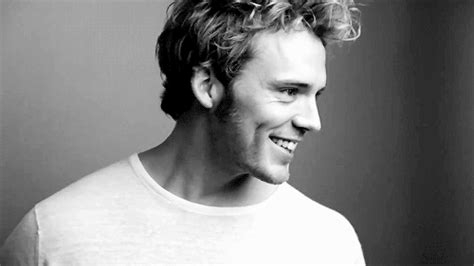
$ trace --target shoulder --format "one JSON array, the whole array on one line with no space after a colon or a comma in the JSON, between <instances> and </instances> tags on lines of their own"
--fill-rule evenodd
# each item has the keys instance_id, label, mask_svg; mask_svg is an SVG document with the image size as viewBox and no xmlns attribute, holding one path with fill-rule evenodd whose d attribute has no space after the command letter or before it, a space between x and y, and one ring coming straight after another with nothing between
<instances>
[{"instance_id":1,"label":"shoulder","mask_svg":"<svg viewBox=\"0 0 474 266\"><path fill-rule=\"evenodd\" d=\"M4 245L0 249L0 265L4 264L7 265L36 265L38 260L38 232L35 208L34 208L28 212L14 229L5 241Z\"/></svg>"},{"instance_id":2,"label":"shoulder","mask_svg":"<svg viewBox=\"0 0 474 266\"><path fill-rule=\"evenodd\" d=\"M355 231L354 230L351 224L342 214L311 199L289 184L282 185L282 191L279 206L284 206L288 213L295 217L302 217L302 221L306 224L317 225L331 231L347 233Z\"/></svg>"},{"instance_id":3,"label":"shoulder","mask_svg":"<svg viewBox=\"0 0 474 266\"><path fill-rule=\"evenodd\" d=\"M48 198L47 201L50 201L58 197L65 197L72 196L78 193L94 193L98 189L102 190L108 188L103 186L106 185L116 186L128 178L133 171L128 159L124 159L94 172L83 177L77 181L71 184L57 192Z\"/></svg>"},{"instance_id":4,"label":"shoulder","mask_svg":"<svg viewBox=\"0 0 474 266\"><path fill-rule=\"evenodd\" d=\"M298 235L298 241L303 244L301 248L305 249L309 248L314 254L321 250L325 254L319 254L320 257L327 257L329 261L359 262L363 264L363 256L361 246L355 230L351 223L342 214L315 201L305 195L289 184L283 184L275 206L279 206L278 212L285 214L282 219L289 230L290 238L294 235Z\"/></svg>"},{"instance_id":5,"label":"shoulder","mask_svg":"<svg viewBox=\"0 0 474 266\"><path fill-rule=\"evenodd\" d=\"M287 183L281 185L279 199L279 204L289 209L293 214L298 215L303 215L309 219L316 219L320 221L326 221L330 223L336 222L337 223L347 224L348 222L346 218L338 212L317 202L305 195L294 187Z\"/></svg>"},{"instance_id":6,"label":"shoulder","mask_svg":"<svg viewBox=\"0 0 474 266\"><path fill-rule=\"evenodd\" d=\"M123 193L123 190L131 187L135 183L137 178L133 178L135 175L132 167L131 167L128 159L124 159L88 175L69 185L37 204L36 208L39 214L46 212L66 212L71 209L80 210L89 205L96 205L100 202L109 198L114 198Z\"/></svg>"},{"instance_id":7,"label":"shoulder","mask_svg":"<svg viewBox=\"0 0 474 266\"><path fill-rule=\"evenodd\" d=\"M113 239L121 232L125 219L130 216L137 217L136 213L148 205L148 200L144 204L143 198L147 199L146 187L136 172L131 158L122 160L86 176L61 190L37 204L25 217L11 234L5 253L9 256L15 256L21 259L35 260L40 262L47 258L61 258L64 254L74 250L75 256L82 256L83 252L93 252L97 242ZM27 265L34 265L38 263L23 263Z\"/></svg>"},{"instance_id":8,"label":"shoulder","mask_svg":"<svg viewBox=\"0 0 474 266\"><path fill-rule=\"evenodd\" d=\"M132 165L130 159L125 159L108 166L84 177L75 182L35 205L35 209L37 224L41 234L41 238L45 240L47 236L53 237L60 234L66 235L76 231L82 232L94 224L101 223L104 221L109 221L114 218L119 219L126 212L132 212L140 210L139 206L143 205L143 199L148 196L146 187Z\"/></svg>"}]
</instances>

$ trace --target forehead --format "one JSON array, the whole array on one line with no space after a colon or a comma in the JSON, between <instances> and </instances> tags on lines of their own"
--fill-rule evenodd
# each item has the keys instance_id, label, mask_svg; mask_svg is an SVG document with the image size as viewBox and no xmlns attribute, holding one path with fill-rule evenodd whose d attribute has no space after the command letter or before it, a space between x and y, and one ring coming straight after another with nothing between
<instances>
[{"instance_id":1,"label":"forehead","mask_svg":"<svg viewBox=\"0 0 474 266\"><path fill-rule=\"evenodd\" d=\"M253 72L253 74L269 79L293 80L299 82L306 83L314 87L324 87L326 82L326 69L325 65L326 59L326 52L324 46L319 38L306 30L293 30L285 31L281 30L276 32L263 32L256 35L253 39L251 44L252 52L252 57L247 64L246 69Z\"/></svg>"}]
</instances>

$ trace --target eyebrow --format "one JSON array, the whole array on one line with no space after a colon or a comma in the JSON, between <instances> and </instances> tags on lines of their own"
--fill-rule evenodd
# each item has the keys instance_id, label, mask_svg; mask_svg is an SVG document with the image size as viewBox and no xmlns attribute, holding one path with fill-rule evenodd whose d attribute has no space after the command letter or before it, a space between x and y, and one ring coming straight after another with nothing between
<instances>
[{"instance_id":1,"label":"eyebrow","mask_svg":"<svg viewBox=\"0 0 474 266\"><path fill-rule=\"evenodd\" d=\"M310 88L310 84L306 83L289 80L276 80L270 83L274 86L286 86L291 87L306 88Z\"/></svg>"},{"instance_id":2,"label":"eyebrow","mask_svg":"<svg viewBox=\"0 0 474 266\"><path fill-rule=\"evenodd\" d=\"M296 81L290 80L276 80L270 83L274 86L280 86L296 87L305 89L309 89L311 86L310 84ZM325 89L326 91L326 86L323 87L317 90L317 93L322 93Z\"/></svg>"}]
</instances>

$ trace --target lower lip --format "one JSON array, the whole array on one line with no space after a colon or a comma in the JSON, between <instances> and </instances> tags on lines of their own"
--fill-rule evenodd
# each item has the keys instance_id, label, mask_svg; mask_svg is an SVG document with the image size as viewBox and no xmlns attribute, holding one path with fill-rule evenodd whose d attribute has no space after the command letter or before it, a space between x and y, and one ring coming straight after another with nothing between
<instances>
[{"instance_id":1,"label":"lower lip","mask_svg":"<svg viewBox=\"0 0 474 266\"><path fill-rule=\"evenodd\" d=\"M291 152L288 150L280 146L274 142L270 139L269 139L271 143L277 147L281 152L282 153L291 158L292 156L293 158L293 152Z\"/></svg>"}]
</instances>

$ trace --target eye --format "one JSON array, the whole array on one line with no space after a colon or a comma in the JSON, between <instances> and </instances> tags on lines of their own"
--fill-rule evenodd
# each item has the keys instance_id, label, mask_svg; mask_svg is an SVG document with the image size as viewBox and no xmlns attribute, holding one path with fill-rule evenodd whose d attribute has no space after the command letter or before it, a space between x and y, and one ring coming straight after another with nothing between
<instances>
[{"instance_id":1,"label":"eye","mask_svg":"<svg viewBox=\"0 0 474 266\"><path fill-rule=\"evenodd\" d=\"M297 94L298 90L297 88L284 88L280 90L281 92L290 96L293 96Z\"/></svg>"},{"instance_id":2,"label":"eye","mask_svg":"<svg viewBox=\"0 0 474 266\"><path fill-rule=\"evenodd\" d=\"M317 98L315 99L318 99L324 90L324 89L325 88L321 89L318 91L317 92L315 97Z\"/></svg>"}]
</instances>

